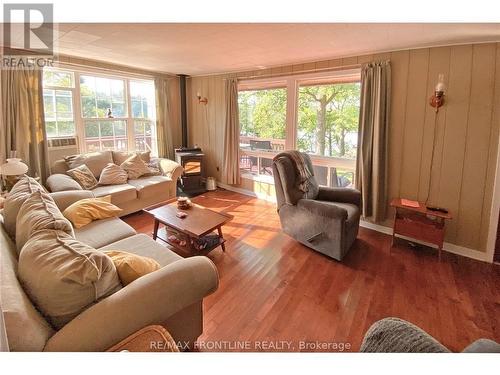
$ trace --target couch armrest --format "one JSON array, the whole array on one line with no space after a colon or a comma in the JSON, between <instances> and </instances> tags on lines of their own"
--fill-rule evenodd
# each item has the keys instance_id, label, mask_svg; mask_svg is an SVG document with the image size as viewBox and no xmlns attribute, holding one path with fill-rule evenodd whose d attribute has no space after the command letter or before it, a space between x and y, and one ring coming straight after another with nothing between
<instances>
[{"instance_id":1,"label":"couch armrest","mask_svg":"<svg viewBox=\"0 0 500 375\"><path fill-rule=\"evenodd\" d=\"M334 202L347 203L354 204L359 207L361 207L361 195L360 191L355 189L349 188L334 188L330 187L320 186L318 195L317 199L322 200Z\"/></svg>"},{"instance_id":2,"label":"couch armrest","mask_svg":"<svg viewBox=\"0 0 500 375\"><path fill-rule=\"evenodd\" d=\"M62 191L58 192L50 193L50 195L54 200L56 204L61 212L65 210L69 206L75 202L83 199L90 198L94 198L93 192L88 190L75 190L71 191Z\"/></svg>"},{"instance_id":3,"label":"couch armrest","mask_svg":"<svg viewBox=\"0 0 500 375\"><path fill-rule=\"evenodd\" d=\"M170 177L175 183L179 179L183 172L183 170L182 166L178 163L169 159L163 158L158 158L159 165L160 169L163 174L164 175Z\"/></svg>"},{"instance_id":4,"label":"couch armrest","mask_svg":"<svg viewBox=\"0 0 500 375\"><path fill-rule=\"evenodd\" d=\"M306 210L315 215L320 216L327 218L333 219L346 220L348 216L347 210L344 208L323 202L311 199L299 199L297 203L297 207Z\"/></svg>"},{"instance_id":5,"label":"couch armrest","mask_svg":"<svg viewBox=\"0 0 500 375\"><path fill-rule=\"evenodd\" d=\"M78 190L82 190L82 187L78 183L78 182L73 179L69 176L64 174L52 174L47 178L46 183L48 189L52 192L65 191Z\"/></svg>"},{"instance_id":6,"label":"couch armrest","mask_svg":"<svg viewBox=\"0 0 500 375\"><path fill-rule=\"evenodd\" d=\"M161 324L174 314L199 301L216 290L218 286L218 274L214 264L206 257L198 256L177 261L140 278L108 297L87 309L66 325L49 339L44 349L46 351L104 351L140 329L149 325Z\"/></svg>"}]
</instances>

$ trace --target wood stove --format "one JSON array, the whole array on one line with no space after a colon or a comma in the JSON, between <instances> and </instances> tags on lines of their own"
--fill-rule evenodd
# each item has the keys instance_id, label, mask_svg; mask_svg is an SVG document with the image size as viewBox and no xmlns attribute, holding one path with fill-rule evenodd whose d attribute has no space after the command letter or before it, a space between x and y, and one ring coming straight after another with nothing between
<instances>
[{"instance_id":1,"label":"wood stove","mask_svg":"<svg viewBox=\"0 0 500 375\"><path fill-rule=\"evenodd\" d=\"M184 147L175 149L175 159L184 169L181 179L180 186L182 191L188 195L193 195L200 194L206 191L206 189L203 180L205 176L204 165L204 155L201 148L191 148Z\"/></svg>"}]
</instances>

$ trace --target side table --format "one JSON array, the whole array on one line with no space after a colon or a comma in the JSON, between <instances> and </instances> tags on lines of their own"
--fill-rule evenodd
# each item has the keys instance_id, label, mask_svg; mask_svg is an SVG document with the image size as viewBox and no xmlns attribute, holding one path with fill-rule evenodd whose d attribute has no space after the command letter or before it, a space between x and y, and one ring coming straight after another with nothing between
<instances>
[{"instance_id":1,"label":"side table","mask_svg":"<svg viewBox=\"0 0 500 375\"><path fill-rule=\"evenodd\" d=\"M419 207L410 207L402 204L401 199L397 198L392 200L390 205L395 208L393 233L391 245L391 249L393 247L395 236L399 235L430 243L438 246L438 255L440 261L445 233L445 221L453 219L450 214L438 211L429 210L424 203L419 202Z\"/></svg>"}]
</instances>

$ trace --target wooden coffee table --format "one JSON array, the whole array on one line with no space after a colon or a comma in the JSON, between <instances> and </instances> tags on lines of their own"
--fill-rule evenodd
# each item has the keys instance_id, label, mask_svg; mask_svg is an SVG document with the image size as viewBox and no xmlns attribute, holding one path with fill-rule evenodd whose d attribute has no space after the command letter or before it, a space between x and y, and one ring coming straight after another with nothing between
<instances>
[{"instance_id":1,"label":"wooden coffee table","mask_svg":"<svg viewBox=\"0 0 500 375\"><path fill-rule=\"evenodd\" d=\"M218 236L218 241L214 243L210 246L201 250L195 250L199 254L206 254L219 246L225 251L225 240L222 233L222 226L231 220L233 216L223 213L217 212L193 203L189 209L181 210L177 207L177 200L174 198L160 205L149 207L143 210L154 218L153 240L159 239L167 243L171 246L185 253L187 252L192 253L194 250L190 243L189 239L201 240L206 236L212 234ZM172 230L180 234L188 240L186 246L182 246L178 243L168 240L168 230ZM188 216L182 219L176 216L178 211L185 212ZM165 226L165 230L160 230L160 223ZM159 231L165 234L165 237L159 235Z\"/></svg>"}]
</instances>

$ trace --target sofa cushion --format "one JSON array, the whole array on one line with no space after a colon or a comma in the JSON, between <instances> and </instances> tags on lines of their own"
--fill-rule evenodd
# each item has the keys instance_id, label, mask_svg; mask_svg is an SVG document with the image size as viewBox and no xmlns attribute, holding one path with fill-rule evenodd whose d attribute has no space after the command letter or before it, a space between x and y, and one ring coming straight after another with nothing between
<instances>
[{"instance_id":1,"label":"sofa cushion","mask_svg":"<svg viewBox=\"0 0 500 375\"><path fill-rule=\"evenodd\" d=\"M111 203L117 205L137 198L137 192L134 186L128 184L124 184L120 185L115 185L99 186L91 190L96 197L101 197L107 195L111 195Z\"/></svg>"},{"instance_id":2,"label":"sofa cushion","mask_svg":"<svg viewBox=\"0 0 500 375\"><path fill-rule=\"evenodd\" d=\"M108 163L108 164L102 171L99 180L99 185L107 185L126 184L127 182L128 176L127 172L118 165L112 163Z\"/></svg>"},{"instance_id":3,"label":"sofa cushion","mask_svg":"<svg viewBox=\"0 0 500 375\"><path fill-rule=\"evenodd\" d=\"M120 167L124 169L127 173L129 179L136 179L142 176L150 173L149 167L147 165L141 158L139 154L134 154L121 164Z\"/></svg>"},{"instance_id":4,"label":"sofa cushion","mask_svg":"<svg viewBox=\"0 0 500 375\"><path fill-rule=\"evenodd\" d=\"M169 194L169 185L173 183L172 179L168 177L164 176L146 176L136 179L132 179L128 181L128 184L134 186L137 190L137 194L140 199L156 196L160 197L162 195ZM168 197L164 198L167 199Z\"/></svg>"},{"instance_id":5,"label":"sofa cushion","mask_svg":"<svg viewBox=\"0 0 500 375\"><path fill-rule=\"evenodd\" d=\"M69 170L66 173L78 183L84 190L89 190L97 186L98 182L93 173L85 164Z\"/></svg>"},{"instance_id":6,"label":"sofa cushion","mask_svg":"<svg viewBox=\"0 0 500 375\"><path fill-rule=\"evenodd\" d=\"M111 259L103 253L92 248L80 242L62 231L50 230L43 230L35 233L29 240L23 248L20 255L18 268L19 278L23 284L25 290L33 302L58 330L91 305L103 298L119 290L121 286L116 269Z\"/></svg>"},{"instance_id":7,"label":"sofa cushion","mask_svg":"<svg viewBox=\"0 0 500 375\"><path fill-rule=\"evenodd\" d=\"M124 251L154 259L163 267L176 261L183 259L183 258L172 251L167 247L156 242L150 237L144 234L138 234L133 236L132 236L99 248L102 251L108 251L113 250Z\"/></svg>"},{"instance_id":8,"label":"sofa cushion","mask_svg":"<svg viewBox=\"0 0 500 375\"><path fill-rule=\"evenodd\" d=\"M61 230L74 237L73 228L69 220L65 218L50 195L39 190L32 193L28 199L22 205L17 216L16 231L16 246L19 253L27 241L38 231L48 229Z\"/></svg>"},{"instance_id":9,"label":"sofa cushion","mask_svg":"<svg viewBox=\"0 0 500 375\"><path fill-rule=\"evenodd\" d=\"M95 221L83 227L74 230L76 239L94 248L99 248L128 237L133 236L137 233L133 228L118 218L114 217Z\"/></svg>"},{"instance_id":10,"label":"sofa cushion","mask_svg":"<svg viewBox=\"0 0 500 375\"><path fill-rule=\"evenodd\" d=\"M150 155L150 151L143 152L129 153L121 151L112 151L112 154L113 160L116 165L120 165L124 162L130 157L136 154L138 154L145 163L149 163L151 159Z\"/></svg>"},{"instance_id":11,"label":"sofa cushion","mask_svg":"<svg viewBox=\"0 0 500 375\"><path fill-rule=\"evenodd\" d=\"M105 254L109 256L113 261L120 279L123 286L126 286L140 277L155 271L161 268L160 264L154 259L127 252L110 250L112 251L105 251Z\"/></svg>"},{"instance_id":12,"label":"sofa cushion","mask_svg":"<svg viewBox=\"0 0 500 375\"><path fill-rule=\"evenodd\" d=\"M98 178L101 172L105 167L109 163L113 163L112 155L111 151L100 151L91 153L74 155L66 157L65 160L67 164L69 169L75 168L84 164L90 169L96 178Z\"/></svg>"},{"instance_id":13,"label":"sofa cushion","mask_svg":"<svg viewBox=\"0 0 500 375\"><path fill-rule=\"evenodd\" d=\"M26 294L17 277L16 273L18 268L17 253L16 246L9 237L2 224L0 224L0 280L1 278L0 289L1 313L3 313L4 320L9 347L10 351L30 351L35 352L42 351L48 339L54 334L54 330L35 307Z\"/></svg>"},{"instance_id":14,"label":"sofa cushion","mask_svg":"<svg viewBox=\"0 0 500 375\"><path fill-rule=\"evenodd\" d=\"M42 186L37 181L30 177L23 177L16 183L6 198L3 211L4 223L5 228L10 237L14 240L16 233L16 222L18 213L21 206L28 197L35 191L40 190L44 190Z\"/></svg>"}]
</instances>

